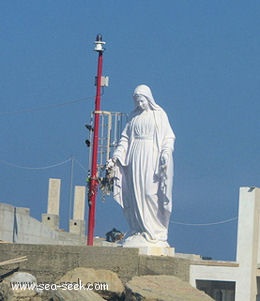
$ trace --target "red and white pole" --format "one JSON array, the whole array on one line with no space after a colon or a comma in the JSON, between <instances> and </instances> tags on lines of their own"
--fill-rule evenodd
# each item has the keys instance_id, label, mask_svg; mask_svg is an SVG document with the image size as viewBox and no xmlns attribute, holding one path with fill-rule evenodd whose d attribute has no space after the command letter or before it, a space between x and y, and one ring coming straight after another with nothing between
<instances>
[{"instance_id":1,"label":"red and white pole","mask_svg":"<svg viewBox=\"0 0 260 301\"><path fill-rule=\"evenodd\" d=\"M96 83L96 96L95 100L94 123L93 136L92 157L91 172L89 184L88 199L89 210L88 223L88 228L87 245L93 246L94 235L95 219L96 198L98 185L98 168L97 164L98 156L98 148L99 126L99 117L101 106L101 87L102 75L103 53L104 50L103 45L106 43L102 41L102 35L98 34L96 38L95 44L95 48L94 50L98 52L98 63Z\"/></svg>"}]
</instances>

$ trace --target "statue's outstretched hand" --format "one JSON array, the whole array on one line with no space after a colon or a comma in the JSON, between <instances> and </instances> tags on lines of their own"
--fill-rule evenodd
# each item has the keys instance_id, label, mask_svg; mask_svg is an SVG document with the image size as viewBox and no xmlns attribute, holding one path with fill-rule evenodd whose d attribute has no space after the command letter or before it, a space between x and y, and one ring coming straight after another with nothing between
<instances>
[{"instance_id":1,"label":"statue's outstretched hand","mask_svg":"<svg viewBox=\"0 0 260 301\"><path fill-rule=\"evenodd\" d=\"M113 169L115 166L117 159L115 158L110 158L106 163L106 169L108 170L109 169Z\"/></svg>"}]
</instances>

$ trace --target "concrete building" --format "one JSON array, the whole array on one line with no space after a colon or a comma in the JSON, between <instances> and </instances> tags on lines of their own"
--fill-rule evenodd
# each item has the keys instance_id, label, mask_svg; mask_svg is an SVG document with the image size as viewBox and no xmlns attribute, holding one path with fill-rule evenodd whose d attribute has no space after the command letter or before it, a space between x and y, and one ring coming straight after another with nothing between
<instances>
[{"instance_id":1,"label":"concrete building","mask_svg":"<svg viewBox=\"0 0 260 301\"><path fill-rule=\"evenodd\" d=\"M260 189L253 187L240 187L239 204L238 231L237 240L237 249L236 262L224 262L198 261L190 265L190 284L193 286L203 290L213 297L216 301L260 301L260 248L259 244L260 226Z\"/></svg>"},{"instance_id":2,"label":"concrete building","mask_svg":"<svg viewBox=\"0 0 260 301\"><path fill-rule=\"evenodd\" d=\"M190 282L192 286L204 291L217 301L260 301L260 192L260 188L250 187L240 187L237 245L237 249L236 262L203 260L197 255L176 253L174 256L150 256L156 254L146 254L145 258L157 262L166 261L167 263L162 266L158 263L162 268L159 272L158 268L155 273L174 274L185 269L185 280ZM59 229L59 216L60 190L61 184L60 179L49 179L49 187L47 213L42 215L42 222L35 219L30 216L30 210L27 208L19 208L6 204L0 203L0 241L18 244L44 245L65 245L84 246L86 243L84 213L85 215L85 187L79 186L75 186L74 197L74 208L73 217L69 222L69 233ZM106 260L115 253L119 254L132 251L120 248L92 247L96 250L103 250L106 254ZM170 262L178 262L178 267L175 265L171 266ZM134 250L140 255L142 255L142 250ZM102 245L101 241L98 245ZM125 265L124 269L128 269ZM92 250L91 247L87 250Z\"/></svg>"},{"instance_id":3,"label":"concrete building","mask_svg":"<svg viewBox=\"0 0 260 301\"><path fill-rule=\"evenodd\" d=\"M47 209L47 213L42 214L42 222L41 222L30 216L30 208L18 208L4 203L0 203L0 241L16 243L34 244L79 245L86 245L85 226L84 216L85 212L85 186L76 186L74 196L74 205L73 220L70 220L69 232L59 229L59 219L60 197L61 179L49 179L48 202Z\"/></svg>"}]
</instances>

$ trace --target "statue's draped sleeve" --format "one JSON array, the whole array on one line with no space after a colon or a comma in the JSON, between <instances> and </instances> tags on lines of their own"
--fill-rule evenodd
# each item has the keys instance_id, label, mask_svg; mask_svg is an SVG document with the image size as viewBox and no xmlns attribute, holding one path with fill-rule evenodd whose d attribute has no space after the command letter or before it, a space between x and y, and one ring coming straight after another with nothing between
<instances>
[{"instance_id":1,"label":"statue's draped sleeve","mask_svg":"<svg viewBox=\"0 0 260 301\"><path fill-rule=\"evenodd\" d=\"M126 160L127 152L129 145L129 123L127 123L121 135L121 137L118 145L112 157L118 160L122 166L124 166L126 165Z\"/></svg>"},{"instance_id":2,"label":"statue's draped sleeve","mask_svg":"<svg viewBox=\"0 0 260 301\"><path fill-rule=\"evenodd\" d=\"M160 180L164 182L165 187L164 191L158 190L159 198L164 202L164 206L167 211L171 212L172 208L172 190L174 171L174 165L172 153L173 153L175 140L175 135L170 125L167 115L163 110L155 111L154 113L156 121L156 128L157 126L156 136L158 151L158 168L157 172L160 177L160 159L163 153L167 153L168 157L166 172L166 178Z\"/></svg>"},{"instance_id":3,"label":"statue's draped sleeve","mask_svg":"<svg viewBox=\"0 0 260 301\"><path fill-rule=\"evenodd\" d=\"M129 122L128 122L125 127L121 135L121 137L118 145L115 151L114 150L113 158L117 159L117 163L115 166L114 188L113 195L114 199L119 203L122 208L124 207L123 202L122 189L122 185L125 177L124 176L124 170L123 166L126 166L127 151L129 146Z\"/></svg>"}]
</instances>

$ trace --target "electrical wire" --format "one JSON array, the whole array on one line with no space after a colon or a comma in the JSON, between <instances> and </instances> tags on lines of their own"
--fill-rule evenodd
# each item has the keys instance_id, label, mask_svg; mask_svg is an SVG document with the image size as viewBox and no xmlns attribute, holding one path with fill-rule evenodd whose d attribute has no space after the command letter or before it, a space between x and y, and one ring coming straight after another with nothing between
<instances>
[{"instance_id":1,"label":"electrical wire","mask_svg":"<svg viewBox=\"0 0 260 301\"><path fill-rule=\"evenodd\" d=\"M93 99L93 96L89 97L86 97L74 100L61 103L47 105L45 106L38 107L26 109L16 110L12 111L0 112L0 116L5 115L17 114L34 112L51 109L68 105L74 104L76 103L85 101L89 99Z\"/></svg>"},{"instance_id":2,"label":"electrical wire","mask_svg":"<svg viewBox=\"0 0 260 301\"><path fill-rule=\"evenodd\" d=\"M69 162L76 162L80 168L81 167L86 173L87 171L87 170L80 161L74 158L75 157L71 157L67 159L61 162L60 162L50 165L42 167L33 167L23 166L9 162L4 160L0 160L0 163L16 168L30 170L44 170L60 166L65 164ZM188 223L177 221L170 221L171 224L173 224L185 226L210 226L224 224L232 222L237 220L238 218L237 216L235 217L215 222L205 223Z\"/></svg>"},{"instance_id":3,"label":"electrical wire","mask_svg":"<svg viewBox=\"0 0 260 301\"><path fill-rule=\"evenodd\" d=\"M82 163L80 163L75 157L74 159L76 163L77 163L80 168L81 166L81 169L88 173L88 170L84 167Z\"/></svg>"},{"instance_id":4,"label":"electrical wire","mask_svg":"<svg viewBox=\"0 0 260 301\"><path fill-rule=\"evenodd\" d=\"M4 160L0 160L0 164L1 163L8 166L21 169L32 170L43 170L52 168L60 166L72 161L75 161L78 165L83 171L88 172L87 168L85 168L83 164L78 160L74 157L71 157L61 162L55 163L51 165L40 167L33 167L23 166L18 164L12 163L8 161Z\"/></svg>"},{"instance_id":5,"label":"electrical wire","mask_svg":"<svg viewBox=\"0 0 260 301\"><path fill-rule=\"evenodd\" d=\"M216 225L223 224L227 223L232 222L238 219L238 217L234 217L229 219L228 219L215 222L205 223L188 223L176 221L170 221L170 223L179 225L190 226L211 226Z\"/></svg>"},{"instance_id":6,"label":"electrical wire","mask_svg":"<svg viewBox=\"0 0 260 301\"><path fill-rule=\"evenodd\" d=\"M60 166L65 164L71 161L73 159L69 158L61 162L46 166L40 167L33 167L23 166L9 162L4 160L0 160L0 163L16 168L28 170L44 170Z\"/></svg>"}]
</instances>

